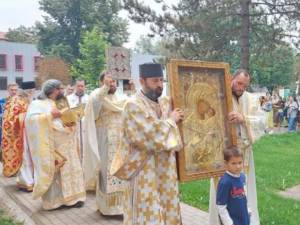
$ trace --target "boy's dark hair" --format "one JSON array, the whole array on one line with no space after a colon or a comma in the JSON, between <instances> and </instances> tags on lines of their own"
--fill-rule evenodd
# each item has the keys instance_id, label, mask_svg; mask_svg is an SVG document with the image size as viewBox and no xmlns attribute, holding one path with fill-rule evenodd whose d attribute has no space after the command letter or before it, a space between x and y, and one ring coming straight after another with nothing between
<instances>
[{"instance_id":1,"label":"boy's dark hair","mask_svg":"<svg viewBox=\"0 0 300 225\"><path fill-rule=\"evenodd\" d=\"M223 151L224 159L227 163L232 157L243 157L243 154L241 150L235 146L232 146L227 148Z\"/></svg>"}]
</instances>

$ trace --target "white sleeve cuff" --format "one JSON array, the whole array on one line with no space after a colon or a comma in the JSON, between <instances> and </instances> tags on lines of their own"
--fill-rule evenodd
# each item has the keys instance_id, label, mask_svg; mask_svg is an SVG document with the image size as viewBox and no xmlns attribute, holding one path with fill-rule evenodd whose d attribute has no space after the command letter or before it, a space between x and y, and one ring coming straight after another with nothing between
<instances>
[{"instance_id":1,"label":"white sleeve cuff","mask_svg":"<svg viewBox=\"0 0 300 225\"><path fill-rule=\"evenodd\" d=\"M224 225L233 225L233 222L229 214L227 209L227 205L217 205L217 207L218 213L223 224Z\"/></svg>"},{"instance_id":2,"label":"white sleeve cuff","mask_svg":"<svg viewBox=\"0 0 300 225\"><path fill-rule=\"evenodd\" d=\"M173 119L169 118L167 119L167 123L173 127L177 127L177 125L175 121Z\"/></svg>"}]
</instances>

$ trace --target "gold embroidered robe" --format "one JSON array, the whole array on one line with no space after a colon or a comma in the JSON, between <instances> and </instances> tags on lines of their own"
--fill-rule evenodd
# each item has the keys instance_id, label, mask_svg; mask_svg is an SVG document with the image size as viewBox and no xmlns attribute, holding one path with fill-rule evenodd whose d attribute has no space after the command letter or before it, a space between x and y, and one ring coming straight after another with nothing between
<instances>
[{"instance_id":1,"label":"gold embroidered robe","mask_svg":"<svg viewBox=\"0 0 300 225\"><path fill-rule=\"evenodd\" d=\"M36 100L31 103L28 109L25 121L25 127L27 134L29 147L32 153L34 168L34 172L35 184L33 190L33 197L35 198L42 197L43 204L43 208L47 210L57 208L63 205L72 205L79 201L84 201L86 197L83 178L83 174L77 149L78 150L75 127L64 127L60 119L52 119L51 110L56 107L55 102L49 99L43 100ZM65 159L64 163L62 163L62 159Z\"/></svg>"},{"instance_id":2,"label":"gold embroidered robe","mask_svg":"<svg viewBox=\"0 0 300 225\"><path fill-rule=\"evenodd\" d=\"M176 166L175 151L179 151L182 145L178 129L176 123L168 117L171 110L169 98L165 97L160 98L158 103L151 101L140 92L126 103L123 114L123 137L115 158L112 165L111 173L121 179L130 181L130 186L125 195L124 220L124 225L177 225L181 224L181 220L178 191L177 171Z\"/></svg>"},{"instance_id":3,"label":"gold embroidered robe","mask_svg":"<svg viewBox=\"0 0 300 225\"><path fill-rule=\"evenodd\" d=\"M2 148L3 170L3 175L7 177L13 176L17 174L22 164L23 152L23 126L25 114L27 110L28 105L28 101L24 98L19 96L16 96L9 98L5 105L5 109L3 117L2 142Z\"/></svg>"},{"instance_id":4,"label":"gold embroidered robe","mask_svg":"<svg viewBox=\"0 0 300 225\"><path fill-rule=\"evenodd\" d=\"M120 142L121 136L121 116L126 99L119 95L115 94L108 94L109 88L104 85L102 87L92 92L85 109L85 117L83 121L83 126L85 131L84 136L84 148L83 161L86 186L89 189L93 189L94 180L96 180L96 201L99 211L104 215L114 215L123 214L123 207L125 182L115 177L110 175L109 171L113 159ZM94 179L94 174L96 174L96 179Z\"/></svg>"}]
</instances>

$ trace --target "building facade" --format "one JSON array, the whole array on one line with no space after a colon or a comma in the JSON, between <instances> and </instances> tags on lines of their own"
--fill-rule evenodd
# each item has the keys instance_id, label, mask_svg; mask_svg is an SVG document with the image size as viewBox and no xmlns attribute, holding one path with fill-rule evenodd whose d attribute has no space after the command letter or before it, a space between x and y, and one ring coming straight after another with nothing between
<instances>
[{"instance_id":1,"label":"building facade","mask_svg":"<svg viewBox=\"0 0 300 225\"><path fill-rule=\"evenodd\" d=\"M140 53L131 52L130 68L131 70L131 78L133 81L137 90L139 90L141 87L139 79L139 65L141 64L154 62L161 58L160 56L156 55L138 54ZM118 80L118 91L122 93L123 92L126 90L125 87L128 83L128 80ZM166 94L167 88L166 83L164 83L164 93L162 94Z\"/></svg>"},{"instance_id":2,"label":"building facade","mask_svg":"<svg viewBox=\"0 0 300 225\"><path fill-rule=\"evenodd\" d=\"M37 73L37 64L41 56L35 44L22 43L10 42L4 38L0 38L0 98L5 97L7 93L6 94L7 85L11 83L16 83L20 84L24 81L34 81Z\"/></svg>"}]
</instances>

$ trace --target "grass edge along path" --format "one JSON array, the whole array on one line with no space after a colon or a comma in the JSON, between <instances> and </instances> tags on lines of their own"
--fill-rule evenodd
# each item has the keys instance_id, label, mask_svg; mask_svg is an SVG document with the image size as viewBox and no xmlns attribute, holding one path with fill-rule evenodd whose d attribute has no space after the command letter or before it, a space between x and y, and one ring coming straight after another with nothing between
<instances>
[{"instance_id":1,"label":"grass edge along path","mask_svg":"<svg viewBox=\"0 0 300 225\"><path fill-rule=\"evenodd\" d=\"M3 209L0 209L0 225L22 225L22 223L16 222L8 216L6 214Z\"/></svg>"},{"instance_id":2,"label":"grass edge along path","mask_svg":"<svg viewBox=\"0 0 300 225\"><path fill-rule=\"evenodd\" d=\"M278 195L278 191L284 190L295 185L300 184L300 133L285 133L287 134L275 135L270 135L263 137L253 145L255 163L258 198L259 209L261 224L264 225L300 225L300 201L284 198ZM190 182L180 184L180 192L181 200L186 203L193 206L207 211L209 202L209 180L200 180L196 181Z\"/></svg>"}]
</instances>

